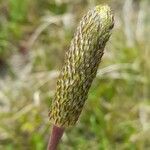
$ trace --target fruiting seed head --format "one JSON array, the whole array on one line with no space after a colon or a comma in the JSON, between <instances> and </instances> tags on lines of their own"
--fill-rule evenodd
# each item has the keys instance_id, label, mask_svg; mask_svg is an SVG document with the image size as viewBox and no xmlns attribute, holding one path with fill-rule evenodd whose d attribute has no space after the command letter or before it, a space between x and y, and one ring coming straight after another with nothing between
<instances>
[{"instance_id":1,"label":"fruiting seed head","mask_svg":"<svg viewBox=\"0 0 150 150\"><path fill-rule=\"evenodd\" d=\"M53 124L59 127L66 127L74 125L76 123L81 112L86 99L87 99L87 95L90 87L93 80L96 75L97 69L102 57L105 45L109 38L114 24L113 19L113 15L110 9L107 5L102 6L97 6L93 9L88 12L81 20L78 27L73 39L71 42L70 49L66 53L64 65L62 69L59 77L57 82L57 86L55 95L50 111L50 119Z\"/></svg>"}]
</instances>

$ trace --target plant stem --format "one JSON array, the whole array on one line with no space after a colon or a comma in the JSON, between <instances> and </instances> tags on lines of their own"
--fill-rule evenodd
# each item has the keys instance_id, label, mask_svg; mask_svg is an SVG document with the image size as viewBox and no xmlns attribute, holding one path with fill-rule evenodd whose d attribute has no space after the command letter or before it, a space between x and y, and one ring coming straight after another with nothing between
<instances>
[{"instance_id":1,"label":"plant stem","mask_svg":"<svg viewBox=\"0 0 150 150\"><path fill-rule=\"evenodd\" d=\"M47 150L56 150L60 140L64 132L64 128L58 127L54 125L53 125L51 134L48 144Z\"/></svg>"}]
</instances>

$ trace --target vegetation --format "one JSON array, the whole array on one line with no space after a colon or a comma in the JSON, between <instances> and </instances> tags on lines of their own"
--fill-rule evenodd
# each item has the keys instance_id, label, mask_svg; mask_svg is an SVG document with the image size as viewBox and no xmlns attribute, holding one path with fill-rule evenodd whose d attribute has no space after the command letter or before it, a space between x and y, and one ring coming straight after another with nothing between
<instances>
[{"instance_id":1,"label":"vegetation","mask_svg":"<svg viewBox=\"0 0 150 150\"><path fill-rule=\"evenodd\" d=\"M93 6L104 2L110 4L115 13L115 25L111 39L106 48L105 54L97 74L97 78L94 81L89 93L89 96L79 121L75 128L69 128L62 138L62 142L59 146L59 150L82 150L86 149L99 150L150 150L150 91L150 66L149 59L150 53L149 36L150 30L149 7L150 3L149 0L112 0L114 1L106 0L78 0L74 1L68 0L63 1L61 0L37 0L0 0L0 149L7 150L42 150L46 149L48 139L51 128L51 125L48 119L48 113L55 90L56 80L63 63L64 58L64 54L69 45L78 22L86 10Z\"/></svg>"}]
</instances>

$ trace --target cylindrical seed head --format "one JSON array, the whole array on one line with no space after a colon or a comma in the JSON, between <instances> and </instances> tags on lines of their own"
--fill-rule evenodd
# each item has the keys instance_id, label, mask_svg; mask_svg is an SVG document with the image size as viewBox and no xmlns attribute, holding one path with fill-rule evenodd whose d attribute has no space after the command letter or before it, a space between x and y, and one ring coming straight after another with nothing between
<instances>
[{"instance_id":1,"label":"cylindrical seed head","mask_svg":"<svg viewBox=\"0 0 150 150\"><path fill-rule=\"evenodd\" d=\"M53 100L49 115L50 117L50 121L55 125L59 127L66 127L74 125L76 123L81 112L86 99L87 99L87 95L90 87L93 80L96 75L97 69L102 57L105 45L109 38L114 24L112 11L110 9L106 4L102 6L97 6L93 9L88 12L81 20L78 27L73 39L71 42L70 49L66 53L65 62L58 79L56 91L55 96Z\"/></svg>"}]
</instances>

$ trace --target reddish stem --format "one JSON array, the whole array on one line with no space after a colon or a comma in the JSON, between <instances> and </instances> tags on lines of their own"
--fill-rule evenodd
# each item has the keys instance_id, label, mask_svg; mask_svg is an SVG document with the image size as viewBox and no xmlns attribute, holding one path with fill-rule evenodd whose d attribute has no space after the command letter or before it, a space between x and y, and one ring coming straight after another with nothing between
<instances>
[{"instance_id":1,"label":"reddish stem","mask_svg":"<svg viewBox=\"0 0 150 150\"><path fill-rule=\"evenodd\" d=\"M64 130L64 128L58 127L54 125L53 126L50 139L49 140L47 150L56 150L57 149L57 145L58 145L61 138L63 134Z\"/></svg>"}]
</instances>

